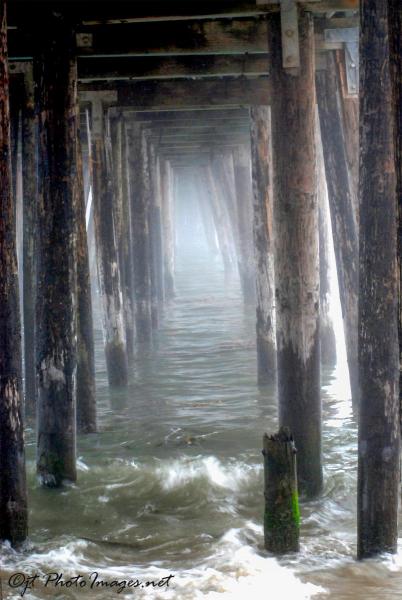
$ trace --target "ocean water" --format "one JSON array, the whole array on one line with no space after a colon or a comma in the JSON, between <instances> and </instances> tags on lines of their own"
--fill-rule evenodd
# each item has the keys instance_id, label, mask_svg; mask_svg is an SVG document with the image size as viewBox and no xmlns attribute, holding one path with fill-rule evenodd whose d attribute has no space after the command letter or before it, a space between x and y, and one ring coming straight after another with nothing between
<instances>
[{"instance_id":1,"label":"ocean water","mask_svg":"<svg viewBox=\"0 0 402 600\"><path fill-rule=\"evenodd\" d=\"M202 253L193 255L185 253L178 258L175 301L167 309L152 351L137 356L128 389L110 390L107 384L99 319L96 320L96 369L99 410L99 432L78 438L78 483L56 490L39 488L35 475L35 435L31 427L26 431L30 521L30 541L18 552L3 544L1 548L2 597L35 599L56 598L141 598L185 600L227 600L234 599L273 600L325 598L336 600L400 599L402 592L402 554L359 563L355 561L356 533L356 425L351 408L345 362L341 356L337 368L322 372L323 434L325 489L321 498L302 504L301 553L277 559L268 555L263 546L263 472L261 451L263 433L277 430L277 410L274 389L257 389L254 313L243 308L238 280L225 278L219 262Z\"/></svg>"}]
</instances>

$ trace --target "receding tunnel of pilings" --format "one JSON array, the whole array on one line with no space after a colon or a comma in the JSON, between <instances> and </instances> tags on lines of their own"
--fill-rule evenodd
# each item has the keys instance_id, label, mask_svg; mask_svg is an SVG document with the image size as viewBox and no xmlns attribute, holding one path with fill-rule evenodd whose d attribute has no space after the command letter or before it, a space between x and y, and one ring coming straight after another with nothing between
<instances>
[{"instance_id":1,"label":"receding tunnel of pilings","mask_svg":"<svg viewBox=\"0 0 402 600\"><path fill-rule=\"evenodd\" d=\"M349 501L357 497L358 559L397 552L400 443L397 199L400 188L400 12L396 2L362 2L359 27L356 1L224 3L218 8L195 3L189 11L173 0L171 13L159 3L106 3L97 15L87 2L57 2L51 9L21 0L11 3L11 25L7 27L6 3L0 0L0 533L8 575L28 558L41 574L55 568L89 568L98 578L98 566L110 577L123 565L137 565L142 577L150 566L161 588L168 585L160 565L180 571L179 598L194 597L185 568L207 593L223 589L233 596L233 582L270 568L274 574L286 569L301 597L321 591L315 563L311 574L312 555L343 579L344 570L326 560L353 555L355 512ZM267 562L264 550L277 555L301 552L297 567L314 588L295 580L295 558ZM41 7L43 17L34 30L30 21ZM29 507L34 547L27 545ZM356 452L356 412L360 414ZM337 582L337 597L347 596ZM357 42L360 36L359 78Z\"/></svg>"}]
</instances>

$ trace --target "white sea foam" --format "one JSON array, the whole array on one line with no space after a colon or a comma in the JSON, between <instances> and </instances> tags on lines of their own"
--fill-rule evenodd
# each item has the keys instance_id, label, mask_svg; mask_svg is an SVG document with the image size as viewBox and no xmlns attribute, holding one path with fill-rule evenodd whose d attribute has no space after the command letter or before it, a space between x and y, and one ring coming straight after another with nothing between
<instances>
[{"instance_id":1,"label":"white sea foam","mask_svg":"<svg viewBox=\"0 0 402 600\"><path fill-rule=\"evenodd\" d=\"M235 463L225 464L214 456L208 456L206 457L198 456L191 459L187 457L163 463L156 468L156 473L159 479L163 489L170 491L172 489L184 486L198 479L206 479L211 485L230 490L235 491L255 477L262 467L259 465L248 465L244 463Z\"/></svg>"}]
</instances>

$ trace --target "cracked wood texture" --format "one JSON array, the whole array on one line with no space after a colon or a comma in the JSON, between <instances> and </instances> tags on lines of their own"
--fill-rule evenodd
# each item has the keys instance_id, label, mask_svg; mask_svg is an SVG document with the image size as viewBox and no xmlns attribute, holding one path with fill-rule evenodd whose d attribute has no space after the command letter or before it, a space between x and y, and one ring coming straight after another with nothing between
<instances>
[{"instance_id":1,"label":"cracked wood texture","mask_svg":"<svg viewBox=\"0 0 402 600\"><path fill-rule=\"evenodd\" d=\"M256 314L256 334L257 348L258 382L262 384L274 383L276 379L276 343L274 302L275 298L274 259L273 220L272 154L270 109L266 106L252 107L250 113L253 192L253 226L256 278L256 295L257 299Z\"/></svg>"},{"instance_id":2,"label":"cracked wood texture","mask_svg":"<svg viewBox=\"0 0 402 600\"><path fill-rule=\"evenodd\" d=\"M16 251L15 215L12 187L8 70L7 51L7 27L5 2L0 0L0 262L2 266L0 270L0 539L16 544L24 540L27 534L27 504L22 413L22 390L21 339L18 288L18 273Z\"/></svg>"},{"instance_id":3,"label":"cracked wood texture","mask_svg":"<svg viewBox=\"0 0 402 600\"><path fill-rule=\"evenodd\" d=\"M394 134L395 126L390 60L388 3L381 0L363 0L361 13L360 56L360 258L359 355L359 376L361 392L358 443L358 559L367 558L383 552L397 552L397 522L400 487L399 358L398 323L397 214L397 195Z\"/></svg>"},{"instance_id":4,"label":"cracked wood texture","mask_svg":"<svg viewBox=\"0 0 402 600\"><path fill-rule=\"evenodd\" d=\"M77 167L76 162L77 140L77 68L74 53L74 31L63 18L49 15L42 23L44 29L40 31L40 48L34 62L39 135L38 153L39 169L37 301L36 310L37 322L36 359L38 383L37 438L37 471L42 484L49 487L60 486L64 480L75 481L76 477L76 305L76 227L75 206Z\"/></svg>"},{"instance_id":5,"label":"cracked wood texture","mask_svg":"<svg viewBox=\"0 0 402 600\"><path fill-rule=\"evenodd\" d=\"M301 66L297 72L285 72L282 67L280 23L279 15L272 15L268 17L269 45L271 49L272 80L276 92L272 99L274 199L276 250L275 257L277 337L279 416L280 425L288 427L292 431L298 451L298 479L301 493L309 497L317 496L322 489L320 366L319 321L319 254L315 135L315 65L312 15L300 9L299 16L300 51Z\"/></svg>"}]
</instances>

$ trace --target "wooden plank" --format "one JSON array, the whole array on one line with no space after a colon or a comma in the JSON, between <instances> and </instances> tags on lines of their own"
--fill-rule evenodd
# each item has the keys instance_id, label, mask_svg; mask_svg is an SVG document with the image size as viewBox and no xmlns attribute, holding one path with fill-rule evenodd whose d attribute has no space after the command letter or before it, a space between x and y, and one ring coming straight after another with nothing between
<instances>
[{"instance_id":1,"label":"wooden plank","mask_svg":"<svg viewBox=\"0 0 402 600\"><path fill-rule=\"evenodd\" d=\"M105 58L99 59L81 57L78 62L79 81L112 80L126 80L169 79L189 77L193 78L227 76L259 76L268 74L268 57L264 54L256 55L228 55L182 56L178 58L164 57L135 57Z\"/></svg>"},{"instance_id":2,"label":"wooden plank","mask_svg":"<svg viewBox=\"0 0 402 600\"><path fill-rule=\"evenodd\" d=\"M162 56L181 55L267 53L267 29L265 19L218 19L209 21L189 21L122 24L116 27L100 26L83 30L78 39L78 57L96 56L101 58L123 56L146 56L153 55ZM33 57L37 41L33 31L29 29L14 29L9 31L9 53L11 58Z\"/></svg>"},{"instance_id":3,"label":"wooden plank","mask_svg":"<svg viewBox=\"0 0 402 600\"><path fill-rule=\"evenodd\" d=\"M91 0L82 0L73 2L70 0L58 1L52 4L59 10L65 9L77 22L81 21L86 25L94 25L117 24L131 22L171 21L193 19L208 19L225 16L232 17L248 16L261 14L266 11L256 6L255 0L245 0L237 2L229 2L225 0L197 0L190 2L186 0L172 0L168 2L151 2L147 0L138 0L131 2L124 0L113 0L113 2L95 2ZM29 23L49 5L49 0L14 0L10 2L9 13L9 22L12 27L24 23Z\"/></svg>"},{"instance_id":4,"label":"wooden plank","mask_svg":"<svg viewBox=\"0 0 402 600\"><path fill-rule=\"evenodd\" d=\"M104 57L118 55L131 56L156 55L163 56L189 54L216 54L267 53L267 29L266 22L261 19L221 19L208 21L186 21L159 23L124 24L117 27L100 26L86 31L92 35L92 45L80 49L79 56L91 55Z\"/></svg>"},{"instance_id":5,"label":"wooden plank","mask_svg":"<svg viewBox=\"0 0 402 600\"><path fill-rule=\"evenodd\" d=\"M257 80L235 79L212 81L193 81L189 80L170 82L160 81L111 84L102 82L90 84L81 84L80 91L96 91L117 89L117 99L116 106L129 106L138 110L159 110L177 108L220 108L232 106L237 107L264 104L269 104L270 90L270 82L266 77Z\"/></svg>"}]
</instances>

